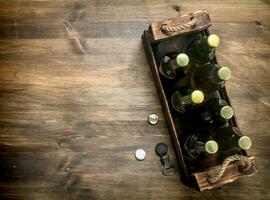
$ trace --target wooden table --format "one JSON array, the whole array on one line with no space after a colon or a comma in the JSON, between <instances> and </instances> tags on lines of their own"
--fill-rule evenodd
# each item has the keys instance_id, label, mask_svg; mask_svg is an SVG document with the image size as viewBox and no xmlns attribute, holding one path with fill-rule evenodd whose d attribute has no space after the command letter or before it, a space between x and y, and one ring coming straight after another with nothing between
<instances>
[{"instance_id":1,"label":"wooden table","mask_svg":"<svg viewBox=\"0 0 270 200\"><path fill-rule=\"evenodd\" d=\"M56 0L10 1L0 0L0 199L53 199L193 199L270 199L269 155L270 151L270 65L270 1L248 0L208 1L121 0L115 1L107 0L83 1ZM167 142L170 154L174 161L175 156L156 90L140 39L142 33L152 21L168 18L202 9L208 9L213 22L212 31L220 35L222 40L218 53L221 64L232 69L233 75L227 86L242 131L253 138L253 147L249 152L257 158L259 173L251 178L246 178L218 189L200 193L182 184L179 173L168 178L161 174L161 163L153 151L157 142ZM141 162L135 160L134 153L137 148L144 148L147 153L146 160ZM147 118L150 113L158 113L161 122L156 126L152 126L147 123Z\"/></svg>"}]
</instances>

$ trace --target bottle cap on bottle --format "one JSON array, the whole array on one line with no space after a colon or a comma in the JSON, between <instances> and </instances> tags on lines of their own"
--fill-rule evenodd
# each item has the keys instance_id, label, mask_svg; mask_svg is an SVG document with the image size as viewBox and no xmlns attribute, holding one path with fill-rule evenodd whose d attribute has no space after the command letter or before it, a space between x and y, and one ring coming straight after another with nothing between
<instances>
[{"instance_id":1,"label":"bottle cap on bottle","mask_svg":"<svg viewBox=\"0 0 270 200\"><path fill-rule=\"evenodd\" d=\"M251 139L247 136L242 136L238 141L238 143L239 147L245 150L249 149L251 147L252 143Z\"/></svg>"},{"instance_id":2,"label":"bottle cap on bottle","mask_svg":"<svg viewBox=\"0 0 270 200\"><path fill-rule=\"evenodd\" d=\"M188 65L189 63L189 56L188 58L187 54L183 53L181 53L177 55L176 60L177 65L181 66L179 67L184 67Z\"/></svg>"},{"instance_id":3,"label":"bottle cap on bottle","mask_svg":"<svg viewBox=\"0 0 270 200\"><path fill-rule=\"evenodd\" d=\"M212 34L208 36L207 41L209 46L213 48L214 48L218 47L220 43L220 39L219 36L216 35L216 34Z\"/></svg>"},{"instance_id":4,"label":"bottle cap on bottle","mask_svg":"<svg viewBox=\"0 0 270 200\"><path fill-rule=\"evenodd\" d=\"M234 112L232 108L233 107L227 106L223 106L220 111L220 116L223 117L223 118L228 120L232 118L234 114Z\"/></svg>"},{"instance_id":5,"label":"bottle cap on bottle","mask_svg":"<svg viewBox=\"0 0 270 200\"><path fill-rule=\"evenodd\" d=\"M205 151L210 154L213 154L217 152L218 150L218 146L217 142L213 140L210 140L206 142L205 145Z\"/></svg>"},{"instance_id":6,"label":"bottle cap on bottle","mask_svg":"<svg viewBox=\"0 0 270 200\"><path fill-rule=\"evenodd\" d=\"M227 67L221 67L218 71L218 76L220 79L225 81L226 80L230 79L231 75L231 70Z\"/></svg>"},{"instance_id":7,"label":"bottle cap on bottle","mask_svg":"<svg viewBox=\"0 0 270 200\"><path fill-rule=\"evenodd\" d=\"M199 104L203 102L204 100L204 93L202 91L198 90L194 90L191 94L191 99L194 104Z\"/></svg>"}]
</instances>

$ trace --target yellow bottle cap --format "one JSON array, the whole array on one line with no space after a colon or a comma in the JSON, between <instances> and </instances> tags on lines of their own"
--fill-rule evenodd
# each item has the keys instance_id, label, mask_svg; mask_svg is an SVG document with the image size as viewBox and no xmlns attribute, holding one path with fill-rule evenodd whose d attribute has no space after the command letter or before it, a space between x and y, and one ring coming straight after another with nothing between
<instances>
[{"instance_id":1,"label":"yellow bottle cap","mask_svg":"<svg viewBox=\"0 0 270 200\"><path fill-rule=\"evenodd\" d=\"M239 147L245 150L249 149L251 147L252 143L251 139L247 136L242 136L238 141L238 143Z\"/></svg>"},{"instance_id":2,"label":"yellow bottle cap","mask_svg":"<svg viewBox=\"0 0 270 200\"><path fill-rule=\"evenodd\" d=\"M221 108L220 112L220 116L224 118L224 119L228 119L227 120L232 118L234 114L234 112L232 108L233 107L227 106L225 106Z\"/></svg>"},{"instance_id":3,"label":"yellow bottle cap","mask_svg":"<svg viewBox=\"0 0 270 200\"><path fill-rule=\"evenodd\" d=\"M203 102L204 100L204 93L202 91L198 90L194 90L191 94L191 99L194 104L199 104Z\"/></svg>"},{"instance_id":4,"label":"yellow bottle cap","mask_svg":"<svg viewBox=\"0 0 270 200\"><path fill-rule=\"evenodd\" d=\"M177 55L176 60L177 65L181 66L179 67L184 67L188 65L189 63L189 56L188 58L187 54L183 53L181 53Z\"/></svg>"},{"instance_id":5,"label":"yellow bottle cap","mask_svg":"<svg viewBox=\"0 0 270 200\"><path fill-rule=\"evenodd\" d=\"M213 48L214 48L218 47L220 43L220 39L219 36L218 36L215 34L210 34L212 35L208 36L207 41L209 46Z\"/></svg>"},{"instance_id":6,"label":"yellow bottle cap","mask_svg":"<svg viewBox=\"0 0 270 200\"><path fill-rule=\"evenodd\" d=\"M210 154L213 154L217 152L218 150L218 146L217 142L213 140L210 140L206 142L205 145L205 151Z\"/></svg>"},{"instance_id":7,"label":"yellow bottle cap","mask_svg":"<svg viewBox=\"0 0 270 200\"><path fill-rule=\"evenodd\" d=\"M231 70L227 67L221 67L218 71L218 76L220 79L225 81L226 80L230 79L231 75Z\"/></svg>"}]
</instances>

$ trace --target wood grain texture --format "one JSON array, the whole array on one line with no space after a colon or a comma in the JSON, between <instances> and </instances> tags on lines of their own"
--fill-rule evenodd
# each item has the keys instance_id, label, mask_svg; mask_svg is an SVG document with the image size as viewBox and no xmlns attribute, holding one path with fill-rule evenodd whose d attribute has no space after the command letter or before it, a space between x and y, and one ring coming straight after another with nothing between
<instances>
[{"instance_id":1,"label":"wood grain texture","mask_svg":"<svg viewBox=\"0 0 270 200\"><path fill-rule=\"evenodd\" d=\"M16 0L8 1L0 0L0 181L0 199L7 199L151 199L270 199L269 183L270 123L270 55L270 6L269 1L230 0L226 1L207 0L203 1L125 0L112 1L108 0L81 1L61 0L57 1L45 0L22 1ZM155 143L166 142L169 146L170 157L175 161L175 157L168 131L151 74L140 39L142 33L152 21L161 20L207 8L213 23L211 31L220 35L222 39L221 45L217 51L220 64L231 67L233 76L226 86L234 107L240 128L253 139L253 147L249 152L256 157L259 173L251 178L245 178L221 188L199 193L181 183L179 173L171 177L162 177L160 160L154 153ZM139 162L134 159L134 151L138 148L144 148L148 155L145 161ZM157 126L150 126L146 120L148 115L153 112L159 114L160 122ZM180 12L175 10L176 4L180 8Z\"/></svg>"}]
</instances>

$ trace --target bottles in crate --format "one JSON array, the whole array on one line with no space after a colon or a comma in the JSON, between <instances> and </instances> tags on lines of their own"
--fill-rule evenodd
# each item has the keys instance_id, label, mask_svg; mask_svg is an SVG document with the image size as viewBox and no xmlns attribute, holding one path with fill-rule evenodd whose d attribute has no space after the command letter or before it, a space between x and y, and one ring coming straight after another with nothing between
<instances>
[{"instance_id":1,"label":"bottles in crate","mask_svg":"<svg viewBox=\"0 0 270 200\"><path fill-rule=\"evenodd\" d=\"M184 53L176 54L178 53L171 53L164 56L159 65L159 71L161 75L168 79L175 79L176 77L176 70L178 69L185 73L188 71L189 57Z\"/></svg>"},{"instance_id":2,"label":"bottles in crate","mask_svg":"<svg viewBox=\"0 0 270 200\"><path fill-rule=\"evenodd\" d=\"M186 135L184 142L184 148L186 153L189 158L196 161L199 157L204 159L208 158L208 156L216 154L218 156L223 159L231 155L237 154L242 150L249 150L252 145L251 139L247 136L243 135L239 129L235 127L228 126L228 127L217 129L214 135L211 134L211 132L206 134L209 137L204 137L204 133L199 133L193 134L193 133Z\"/></svg>"},{"instance_id":3,"label":"bottles in crate","mask_svg":"<svg viewBox=\"0 0 270 200\"><path fill-rule=\"evenodd\" d=\"M234 114L232 107L224 100L220 97L219 93L220 89L224 87L226 82L231 78L231 70L227 67L221 67L214 63L213 59L215 55L215 50L219 45L220 39L217 35L213 34L207 37L202 34L200 34L190 41L186 48L182 48L187 53L168 52L161 60L158 68L160 75L171 81L166 82L166 86L168 90L166 95L169 96L172 109L178 114L188 114L179 116L186 116L180 119L185 120L188 125L196 128L205 128L206 132L202 132L194 134L190 131L183 136L184 146L188 155L195 161L200 155L204 155L202 160L207 160L206 156L215 154L215 156L210 156L211 159L216 156L222 155L228 156L237 153L241 150L248 150L251 146L251 141L249 137L243 136L239 129L230 126L233 123L228 123Z\"/></svg>"}]
</instances>

